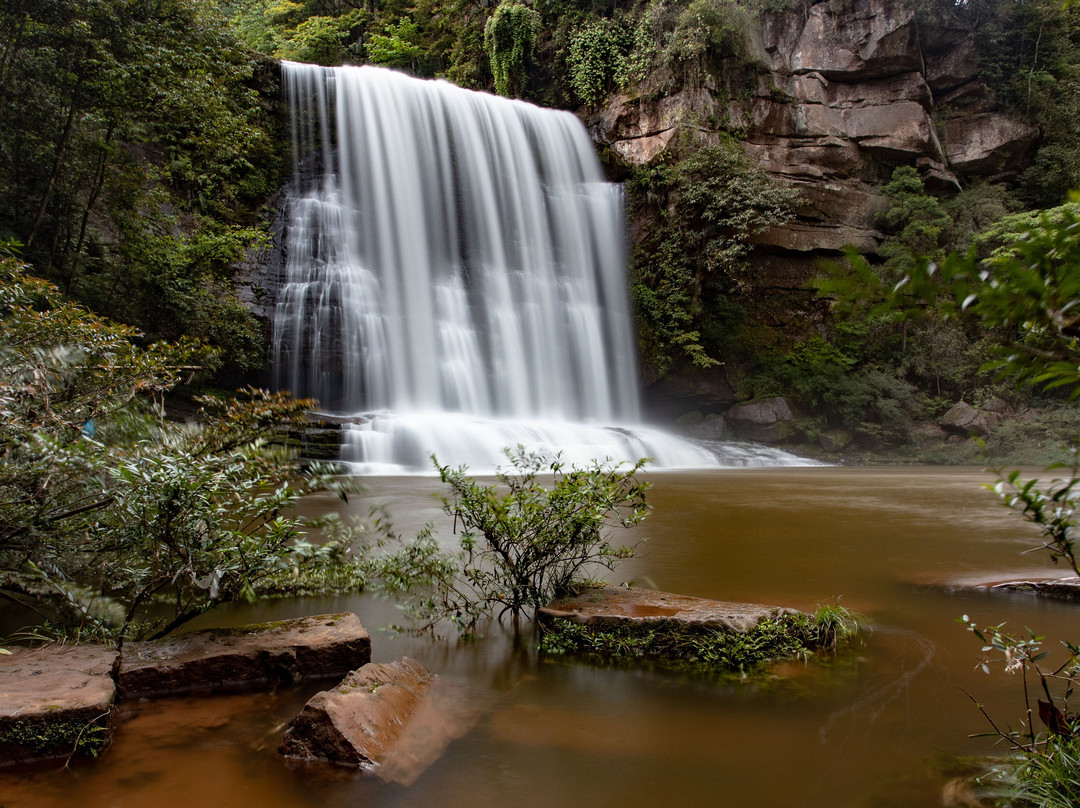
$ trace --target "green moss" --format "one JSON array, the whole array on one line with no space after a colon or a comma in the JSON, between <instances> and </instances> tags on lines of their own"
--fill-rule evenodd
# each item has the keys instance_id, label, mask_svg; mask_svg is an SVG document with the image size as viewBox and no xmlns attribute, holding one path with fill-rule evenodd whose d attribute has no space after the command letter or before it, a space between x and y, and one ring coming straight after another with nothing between
<instances>
[{"instance_id":1,"label":"green moss","mask_svg":"<svg viewBox=\"0 0 1080 808\"><path fill-rule=\"evenodd\" d=\"M28 750L35 757L47 758L52 757L78 756L96 758L107 748L111 741L109 714L105 713L88 719L85 714L62 720L52 720L37 718L11 722L0 729L0 747L13 746Z\"/></svg>"},{"instance_id":2,"label":"green moss","mask_svg":"<svg viewBox=\"0 0 1080 808\"><path fill-rule=\"evenodd\" d=\"M550 654L585 654L617 659L655 659L674 667L748 675L760 672L771 663L792 658L805 658L818 651L833 650L850 641L857 631L857 620L853 613L841 606L821 606L814 615L782 613L763 619L753 629L744 632L664 621L649 621L590 627L559 618L544 626L540 650Z\"/></svg>"}]
</instances>

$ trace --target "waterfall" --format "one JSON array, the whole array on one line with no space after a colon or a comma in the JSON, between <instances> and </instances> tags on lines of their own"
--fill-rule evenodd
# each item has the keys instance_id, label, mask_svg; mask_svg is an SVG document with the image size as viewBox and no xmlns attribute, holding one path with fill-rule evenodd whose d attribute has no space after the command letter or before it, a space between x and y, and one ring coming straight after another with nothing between
<instances>
[{"instance_id":1,"label":"waterfall","mask_svg":"<svg viewBox=\"0 0 1080 808\"><path fill-rule=\"evenodd\" d=\"M276 306L273 342L274 387L318 399L325 411L352 415L341 457L363 472L430 471L432 452L443 462L491 470L503 460L502 449L520 444L550 453L561 450L568 461L655 459L656 465L674 467L717 465L713 451L640 424L633 333L625 282L626 242L622 189L605 181L585 129L573 115L371 67L327 68L285 62L282 82L291 111L295 175L288 192L284 246L286 277Z\"/></svg>"}]
</instances>

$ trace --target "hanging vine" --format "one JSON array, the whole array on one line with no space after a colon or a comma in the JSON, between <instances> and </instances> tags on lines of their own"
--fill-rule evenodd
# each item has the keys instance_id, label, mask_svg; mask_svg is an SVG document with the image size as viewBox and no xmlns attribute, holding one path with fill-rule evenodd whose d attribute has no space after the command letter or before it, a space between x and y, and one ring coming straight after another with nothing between
<instances>
[{"instance_id":1,"label":"hanging vine","mask_svg":"<svg viewBox=\"0 0 1080 808\"><path fill-rule=\"evenodd\" d=\"M540 14L520 0L503 0L486 23L484 31L484 48L489 58L497 94L505 96L517 96L524 90L526 62L531 59L541 26Z\"/></svg>"}]
</instances>

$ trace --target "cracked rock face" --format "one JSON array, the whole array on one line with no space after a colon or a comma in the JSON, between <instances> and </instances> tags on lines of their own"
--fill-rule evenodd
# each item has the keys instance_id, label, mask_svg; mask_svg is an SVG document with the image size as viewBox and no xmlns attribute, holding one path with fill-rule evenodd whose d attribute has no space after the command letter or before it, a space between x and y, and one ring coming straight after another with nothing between
<instances>
[{"instance_id":1,"label":"cracked rock face","mask_svg":"<svg viewBox=\"0 0 1080 808\"><path fill-rule=\"evenodd\" d=\"M677 135L684 127L707 139L700 121L725 121L724 128L740 135L749 158L778 180L801 191L804 202L794 222L755 239L766 250L811 264L819 256L837 253L846 243L873 254L884 236L874 226L874 215L887 204L878 191L895 165L916 165L930 188L957 189L972 176L998 178L1023 169L1033 150L1035 131L998 110L992 96L977 79L975 46L967 31L946 26L918 26L912 0L852 0L846 3L812 2L783 15L767 15L760 18L759 41L750 50L763 54L764 64L746 69L749 92L704 86L653 99L617 95L586 121L595 140L625 166L644 166L678 142ZM962 109L965 113L949 118L949 110Z\"/></svg>"}]
</instances>

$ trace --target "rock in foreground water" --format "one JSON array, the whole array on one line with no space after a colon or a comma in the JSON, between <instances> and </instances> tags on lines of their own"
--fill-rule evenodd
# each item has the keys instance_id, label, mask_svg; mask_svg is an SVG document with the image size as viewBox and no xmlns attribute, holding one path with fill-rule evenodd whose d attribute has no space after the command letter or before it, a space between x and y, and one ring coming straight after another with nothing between
<instances>
[{"instance_id":1,"label":"rock in foreground water","mask_svg":"<svg viewBox=\"0 0 1080 808\"><path fill-rule=\"evenodd\" d=\"M73 756L95 757L110 744L112 733L111 717L116 688L109 672L115 655L111 650L88 646L60 647L54 645L30 650L17 650L10 656L0 656L0 766L33 763L63 762Z\"/></svg>"},{"instance_id":2,"label":"rock in foreground water","mask_svg":"<svg viewBox=\"0 0 1080 808\"><path fill-rule=\"evenodd\" d=\"M134 643L125 646L118 679L120 693L124 699L164 695L242 690L340 676L370 661L370 636L355 614L344 613L308 617L274 623L195 632L152 642Z\"/></svg>"},{"instance_id":3,"label":"rock in foreground water","mask_svg":"<svg viewBox=\"0 0 1080 808\"><path fill-rule=\"evenodd\" d=\"M576 596L558 599L536 613L543 637L541 649L550 653L585 653L617 658L649 658L663 662L725 672L750 673L781 660L808 655L811 651L834 649L857 633L854 615L838 607L823 608L813 616L792 609L755 604L717 601L649 590L604 586L585 590Z\"/></svg>"},{"instance_id":4,"label":"rock in foreground water","mask_svg":"<svg viewBox=\"0 0 1080 808\"><path fill-rule=\"evenodd\" d=\"M370 663L351 673L335 688L315 694L289 726L278 752L287 757L304 761L322 761L362 769L386 781L407 785L440 756L450 741L464 734L471 722L460 693L413 659L404 658L392 663Z\"/></svg>"}]
</instances>

